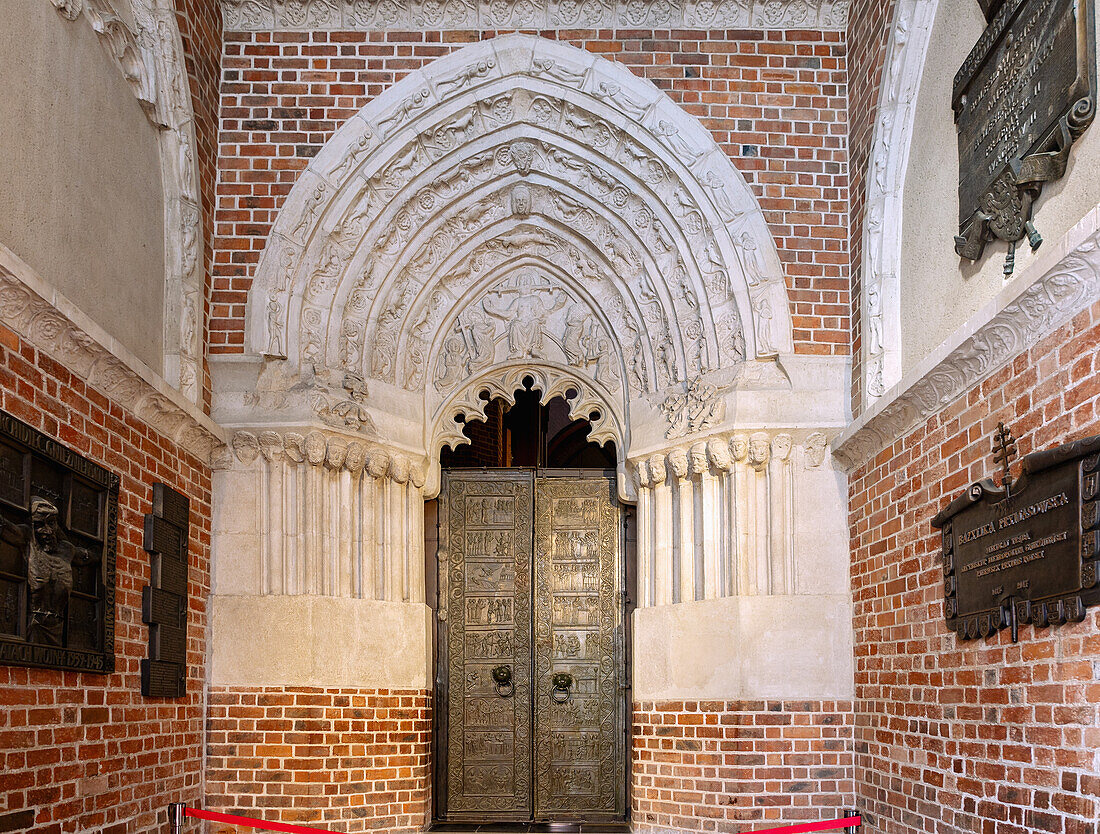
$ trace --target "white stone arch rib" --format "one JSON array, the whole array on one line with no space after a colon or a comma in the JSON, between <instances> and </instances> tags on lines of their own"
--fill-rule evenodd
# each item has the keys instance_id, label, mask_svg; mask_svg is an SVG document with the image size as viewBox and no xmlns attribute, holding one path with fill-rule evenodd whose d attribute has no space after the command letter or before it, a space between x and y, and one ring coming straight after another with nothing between
<instances>
[{"instance_id":1,"label":"white stone arch rib","mask_svg":"<svg viewBox=\"0 0 1100 834\"><path fill-rule=\"evenodd\" d=\"M192 402L199 402L202 391L202 364L205 317L205 261L193 106L174 0L52 0L61 16L71 22L84 15L130 87L148 119L157 130L164 206L164 242L165 264L163 364L162 376ZM119 14L128 7L131 15Z\"/></svg>"},{"instance_id":2,"label":"white stone arch rib","mask_svg":"<svg viewBox=\"0 0 1100 834\"><path fill-rule=\"evenodd\" d=\"M551 88L566 106L576 106L581 114L601 110L623 133L639 140L652 162L676 175L665 201L671 203L675 187L698 215L701 231L694 233L697 241L713 240L713 255L728 272L741 317L747 322L745 337L750 358L792 350L790 315L781 265L775 245L759 208L746 183L703 127L651 84L622 67L573 47L525 35L510 35L470 46L440 59L388 89L340 129L301 175L277 220L254 279L247 310L247 350L299 359L292 349L298 323L289 318L311 270L317 265L336 225L347 220L348 207L371 175L395 171L404 159L399 155L425 139L421 129L441 107L471 106L479 114L494 114L508 91ZM379 218L377 212L364 220L366 227Z\"/></svg>"},{"instance_id":3,"label":"white stone arch rib","mask_svg":"<svg viewBox=\"0 0 1100 834\"><path fill-rule=\"evenodd\" d=\"M901 276L904 187L913 130L916 100L924 70L932 28L939 0L897 0L892 30L885 58L871 152L867 172L867 193L863 237L861 309L862 335L862 400L867 409L901 379Z\"/></svg>"}]
</instances>

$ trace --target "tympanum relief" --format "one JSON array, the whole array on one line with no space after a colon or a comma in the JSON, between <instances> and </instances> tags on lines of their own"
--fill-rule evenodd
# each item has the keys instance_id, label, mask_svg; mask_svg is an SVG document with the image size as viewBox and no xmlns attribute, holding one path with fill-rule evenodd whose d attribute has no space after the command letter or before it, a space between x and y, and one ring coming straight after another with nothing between
<instances>
[{"instance_id":1,"label":"tympanum relief","mask_svg":"<svg viewBox=\"0 0 1100 834\"><path fill-rule=\"evenodd\" d=\"M307 168L288 197L259 265L249 303L249 345L256 353L285 358L301 383L328 386L311 401L323 420L368 433L380 415L357 411L355 395L341 396L339 379L359 375L375 395L364 408L385 400L384 392L421 397L428 422L472 377L521 363L552 366L578 377L627 416L631 402L646 397L651 407L686 390L687 381L731 374L744 362L790 351L791 339L784 278L772 239L751 191L707 132L651 84L604 60L562 44L516 35L479 43L434 62L396 85L351 118ZM713 426L718 411L687 429Z\"/></svg>"}]
</instances>

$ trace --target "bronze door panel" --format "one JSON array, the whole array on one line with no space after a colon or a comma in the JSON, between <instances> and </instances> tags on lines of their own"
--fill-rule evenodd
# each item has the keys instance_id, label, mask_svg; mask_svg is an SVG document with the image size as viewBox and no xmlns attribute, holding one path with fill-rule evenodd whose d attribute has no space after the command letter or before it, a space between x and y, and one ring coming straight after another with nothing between
<instances>
[{"instance_id":1,"label":"bronze door panel","mask_svg":"<svg viewBox=\"0 0 1100 834\"><path fill-rule=\"evenodd\" d=\"M494 472L445 477L441 494L440 593L445 672L447 705L445 749L446 807L449 816L484 816L487 812L503 818L528 818L531 812L531 715L530 704L531 598L530 579L532 487L529 473ZM505 668L512 675L507 687L498 683L493 672Z\"/></svg>"},{"instance_id":2,"label":"bronze door panel","mask_svg":"<svg viewBox=\"0 0 1100 834\"><path fill-rule=\"evenodd\" d=\"M625 814L624 683L622 603L621 514L613 493L614 483L606 478L537 478L535 484L534 608L535 624L535 683L536 817L622 818Z\"/></svg>"},{"instance_id":3,"label":"bronze door panel","mask_svg":"<svg viewBox=\"0 0 1100 834\"><path fill-rule=\"evenodd\" d=\"M445 472L440 498L439 767L440 816L451 820L534 819L623 819L626 801L625 706L622 600L621 513L612 481L602 477L545 477L528 470Z\"/></svg>"}]
</instances>

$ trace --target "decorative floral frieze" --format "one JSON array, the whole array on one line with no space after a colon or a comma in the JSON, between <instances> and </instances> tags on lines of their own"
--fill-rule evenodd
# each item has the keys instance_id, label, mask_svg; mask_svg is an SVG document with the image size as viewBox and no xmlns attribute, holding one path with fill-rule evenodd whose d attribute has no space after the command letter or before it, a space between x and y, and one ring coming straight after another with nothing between
<instances>
[{"instance_id":1,"label":"decorative floral frieze","mask_svg":"<svg viewBox=\"0 0 1100 834\"><path fill-rule=\"evenodd\" d=\"M836 441L832 453L849 469L860 466L922 422L937 413L1100 298L1100 232L1095 231L1100 216L1095 209L1083 222L1093 228L1082 241L990 318L975 328L973 333L893 397L864 415Z\"/></svg>"},{"instance_id":2,"label":"decorative floral frieze","mask_svg":"<svg viewBox=\"0 0 1100 834\"><path fill-rule=\"evenodd\" d=\"M88 321L77 324L69 314L45 299L44 294L50 294L39 280L27 276L28 269L6 250L0 247L0 321L36 348L59 362L75 376L148 424L152 429L214 467L224 465L228 451L219 427L134 358L113 347L114 341ZM58 301L66 309L72 308L67 302Z\"/></svg>"},{"instance_id":3,"label":"decorative floral frieze","mask_svg":"<svg viewBox=\"0 0 1100 834\"><path fill-rule=\"evenodd\" d=\"M422 0L221 0L226 31L309 30L369 30L374 31L424 29L576 28L643 27L704 29L723 28L845 30L850 0L649 0L462 0L450 3L428 2Z\"/></svg>"}]
</instances>

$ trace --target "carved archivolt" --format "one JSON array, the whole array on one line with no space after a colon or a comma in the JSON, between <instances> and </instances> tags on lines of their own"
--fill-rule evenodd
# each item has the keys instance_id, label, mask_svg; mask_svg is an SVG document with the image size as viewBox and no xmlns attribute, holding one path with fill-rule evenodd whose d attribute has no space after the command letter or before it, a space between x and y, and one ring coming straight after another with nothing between
<instances>
[{"instance_id":1,"label":"carved archivolt","mask_svg":"<svg viewBox=\"0 0 1100 834\"><path fill-rule=\"evenodd\" d=\"M404 391L424 393L426 416L437 414L459 384L481 373L522 363L566 371L609 396L623 415L632 398L684 389L688 380L792 349L785 281L774 243L749 188L705 130L652 85L618 66L575 48L529 36L512 35L466 47L409 76L366 106L334 136L300 177L276 223L256 273L248 307L248 346L255 352L286 359L306 375L329 370L352 373Z\"/></svg>"},{"instance_id":2,"label":"carved archivolt","mask_svg":"<svg viewBox=\"0 0 1100 834\"><path fill-rule=\"evenodd\" d=\"M226 30L365 30L546 28L628 28L649 27L670 28L845 29L850 0L663 0L460 0L448 3L407 0L221 0Z\"/></svg>"},{"instance_id":3,"label":"carved archivolt","mask_svg":"<svg viewBox=\"0 0 1100 834\"><path fill-rule=\"evenodd\" d=\"M0 244L0 322L20 335L36 348L61 363L70 373L145 422L153 429L206 463L216 467L226 463L228 451L217 425L132 356L119 351L114 340L77 312L73 306L31 273L29 268Z\"/></svg>"},{"instance_id":4,"label":"carved archivolt","mask_svg":"<svg viewBox=\"0 0 1100 834\"><path fill-rule=\"evenodd\" d=\"M83 13L135 95L150 122L157 129L164 200L165 253L165 300L164 377L194 403L201 396L204 317L205 267L197 168L193 106L173 0L130 0L137 28L132 28L118 13L112 0L52 0L62 17L73 22Z\"/></svg>"},{"instance_id":5,"label":"carved archivolt","mask_svg":"<svg viewBox=\"0 0 1100 834\"><path fill-rule=\"evenodd\" d=\"M900 380L901 372L900 337L900 279L903 194L918 93L939 0L897 0L892 31L884 64L872 147L868 165L866 211L863 235L862 291L861 295L863 403L866 408Z\"/></svg>"}]
</instances>

